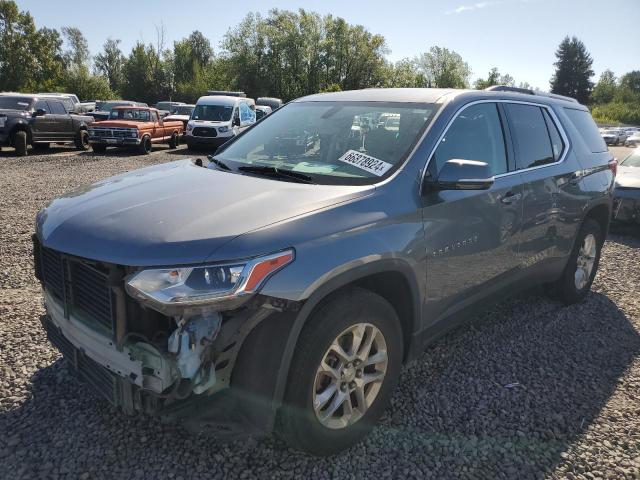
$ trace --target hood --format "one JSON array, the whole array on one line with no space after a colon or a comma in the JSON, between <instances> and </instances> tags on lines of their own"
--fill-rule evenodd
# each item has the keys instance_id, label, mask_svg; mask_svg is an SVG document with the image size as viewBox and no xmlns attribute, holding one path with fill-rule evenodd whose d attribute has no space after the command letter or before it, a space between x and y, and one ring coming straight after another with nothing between
<instances>
[{"instance_id":1,"label":"hood","mask_svg":"<svg viewBox=\"0 0 640 480\"><path fill-rule=\"evenodd\" d=\"M133 121L121 120L103 120L105 121L96 122L95 127L97 128L101 127L112 128L139 128L139 126L145 125L150 122Z\"/></svg>"},{"instance_id":2,"label":"hood","mask_svg":"<svg viewBox=\"0 0 640 480\"><path fill-rule=\"evenodd\" d=\"M627 188L636 188L640 189L640 167L632 167L618 166L616 178L616 186Z\"/></svg>"},{"instance_id":3,"label":"hood","mask_svg":"<svg viewBox=\"0 0 640 480\"><path fill-rule=\"evenodd\" d=\"M9 116L22 116L27 117L31 114L28 112L23 110L5 109L0 109L0 115Z\"/></svg>"},{"instance_id":4,"label":"hood","mask_svg":"<svg viewBox=\"0 0 640 480\"><path fill-rule=\"evenodd\" d=\"M272 180L199 167L188 159L134 171L81 188L52 201L37 215L37 233L44 246L77 256L121 265L142 266L197 263L203 261L220 247L240 235L265 226L358 197L373 191L375 186L359 186L311 185Z\"/></svg>"},{"instance_id":5,"label":"hood","mask_svg":"<svg viewBox=\"0 0 640 480\"><path fill-rule=\"evenodd\" d=\"M190 119L190 115L183 115L171 114L173 115L169 115L163 119L166 121L170 121L172 120L181 121L187 121Z\"/></svg>"}]
</instances>

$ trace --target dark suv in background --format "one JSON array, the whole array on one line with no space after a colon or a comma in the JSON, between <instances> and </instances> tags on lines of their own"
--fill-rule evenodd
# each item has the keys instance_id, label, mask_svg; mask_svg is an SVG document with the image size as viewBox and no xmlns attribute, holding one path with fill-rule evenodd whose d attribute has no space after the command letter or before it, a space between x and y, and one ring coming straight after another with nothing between
<instances>
[{"instance_id":1,"label":"dark suv in background","mask_svg":"<svg viewBox=\"0 0 640 480\"><path fill-rule=\"evenodd\" d=\"M0 146L4 145L14 147L17 156L23 156L27 154L27 146L31 145L34 149L44 149L49 147L50 143L73 143L79 150L87 150L89 146L87 128L89 124L93 122L93 118L74 113L69 110L69 99L58 96L23 94L0 94Z\"/></svg>"},{"instance_id":2,"label":"dark suv in background","mask_svg":"<svg viewBox=\"0 0 640 480\"><path fill-rule=\"evenodd\" d=\"M609 224L616 165L586 108L571 99L502 87L488 91L429 89L376 89L315 95L290 102L230 141L202 168L202 162L187 160L159 165L110 178L54 200L38 214L34 249L37 274L43 285L47 315L41 319L50 339L96 392L127 412L151 413L178 420L187 426L224 435L277 431L295 447L321 455L343 450L361 439L381 415L397 382L402 364L416 357L428 344L484 306L524 288L546 283L557 298L566 303L579 302L591 288ZM298 150L274 141L294 129L309 133Z\"/></svg>"}]
</instances>

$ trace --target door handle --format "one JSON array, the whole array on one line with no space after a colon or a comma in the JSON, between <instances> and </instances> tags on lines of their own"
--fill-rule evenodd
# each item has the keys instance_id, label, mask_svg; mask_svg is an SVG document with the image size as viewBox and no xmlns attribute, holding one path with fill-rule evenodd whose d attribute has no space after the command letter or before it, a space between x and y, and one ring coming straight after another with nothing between
<instances>
[{"instance_id":1,"label":"door handle","mask_svg":"<svg viewBox=\"0 0 640 480\"><path fill-rule=\"evenodd\" d=\"M523 194L519 193L514 193L513 191L509 191L500 199L501 203L506 204L511 204L516 202L520 200Z\"/></svg>"}]
</instances>

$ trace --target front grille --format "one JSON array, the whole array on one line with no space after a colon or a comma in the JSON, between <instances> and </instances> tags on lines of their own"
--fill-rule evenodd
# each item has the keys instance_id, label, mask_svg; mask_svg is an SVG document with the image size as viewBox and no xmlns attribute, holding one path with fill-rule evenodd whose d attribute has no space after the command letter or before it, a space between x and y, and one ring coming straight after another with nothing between
<instances>
[{"instance_id":1,"label":"front grille","mask_svg":"<svg viewBox=\"0 0 640 480\"><path fill-rule=\"evenodd\" d=\"M55 325L47 318L47 317L43 317L42 322L49 340L61 353L65 359L71 363L80 378L92 387L95 392L113 405L117 404L118 385L116 376L111 372L94 361L76 348L69 342Z\"/></svg>"},{"instance_id":2,"label":"front grille","mask_svg":"<svg viewBox=\"0 0 640 480\"><path fill-rule=\"evenodd\" d=\"M120 129L93 128L93 135L97 137L112 138L119 138L130 137L130 130Z\"/></svg>"},{"instance_id":3,"label":"front grille","mask_svg":"<svg viewBox=\"0 0 640 480\"><path fill-rule=\"evenodd\" d=\"M35 264L40 273L44 287L64 305L66 314L72 313L83 319L96 323L103 327L113 336L115 330L115 311L114 298L109 283L108 273L84 260L62 254L54 250L40 246L34 241Z\"/></svg>"},{"instance_id":4,"label":"front grille","mask_svg":"<svg viewBox=\"0 0 640 480\"><path fill-rule=\"evenodd\" d=\"M192 132L193 136L206 137L216 137L217 135L217 130L214 128L199 127L195 127Z\"/></svg>"}]
</instances>

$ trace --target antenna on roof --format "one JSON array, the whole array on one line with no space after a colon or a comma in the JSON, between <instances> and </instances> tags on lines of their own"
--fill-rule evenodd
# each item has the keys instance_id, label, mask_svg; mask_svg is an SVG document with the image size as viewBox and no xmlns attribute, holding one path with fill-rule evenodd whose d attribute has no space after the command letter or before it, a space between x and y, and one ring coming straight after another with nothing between
<instances>
[{"instance_id":1,"label":"antenna on roof","mask_svg":"<svg viewBox=\"0 0 640 480\"><path fill-rule=\"evenodd\" d=\"M526 94L540 96L578 103L576 99L566 96L550 93L543 92L538 90L534 90L503 85L494 85L496 86L491 86L485 89L485 91L490 91L509 92Z\"/></svg>"}]
</instances>

